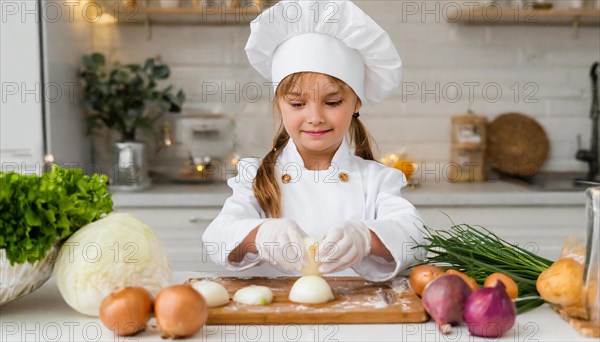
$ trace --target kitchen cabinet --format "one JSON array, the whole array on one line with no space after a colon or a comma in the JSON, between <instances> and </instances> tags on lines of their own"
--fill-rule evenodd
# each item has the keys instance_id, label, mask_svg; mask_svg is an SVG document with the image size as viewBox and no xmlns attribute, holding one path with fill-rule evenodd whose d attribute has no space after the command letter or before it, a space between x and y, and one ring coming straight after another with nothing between
<instances>
[{"instance_id":1,"label":"kitchen cabinet","mask_svg":"<svg viewBox=\"0 0 600 342\"><path fill-rule=\"evenodd\" d=\"M416 206L428 226L435 229L448 229L451 225L450 217L455 223L466 223L485 227L510 243L517 244L552 260L558 257L564 240L571 234L584 239L585 215L585 194L581 191L560 192L556 191L536 191L508 182L465 183L425 182L418 188L407 188L403 191L404 197ZM116 211L131 212L155 230L165 246L175 270L216 272L224 271L224 267L215 264L208 257L210 251L202 245L202 234L213 218L217 216L224 202L231 194L231 190L224 182L198 185L156 184L146 191L135 193L118 192L112 193Z\"/></svg>"},{"instance_id":2,"label":"kitchen cabinet","mask_svg":"<svg viewBox=\"0 0 600 342\"><path fill-rule=\"evenodd\" d=\"M558 257L564 240L571 234L584 239L585 217L585 196L583 191L534 191L526 187L508 182L455 183L428 181L422 183L419 188L405 188L402 193L406 199L416 206L428 226L435 229L447 229L452 225L450 218L456 223L466 223L485 227L510 243L517 244L554 261ZM202 234L213 218L217 216L224 202L231 194L231 189L223 182L198 185L172 184L154 184L148 191L133 193L113 192L114 210L130 212L154 229L166 248L175 270L202 271L211 272L225 269L215 264L206 255L211 252L202 246Z\"/></svg>"},{"instance_id":3,"label":"kitchen cabinet","mask_svg":"<svg viewBox=\"0 0 600 342\"><path fill-rule=\"evenodd\" d=\"M115 207L115 212L129 212L151 227L166 249L169 260L174 271L194 271L207 272L226 271L225 268L212 262L209 256L211 249L203 247L202 240L202 234L210 222L218 215L220 208L203 207L182 209L174 208L123 208Z\"/></svg>"},{"instance_id":4,"label":"kitchen cabinet","mask_svg":"<svg viewBox=\"0 0 600 342\"><path fill-rule=\"evenodd\" d=\"M584 205L570 205L553 207L534 205L510 206L495 205L489 206L440 206L416 205L427 226L436 229L448 229L451 225L450 218L457 224L463 223L482 226L493 231L497 235L512 244L516 244L544 257L554 260L558 257L564 240L570 235L575 235L584 240L585 210ZM196 207L177 208L171 207L115 207L116 211L128 212L136 216L153 229L165 247L174 271L226 272L223 266L215 264L208 255L213 252L212 248L202 245L202 235L207 226L218 214L221 208L217 206L205 207L200 205Z\"/></svg>"}]
</instances>

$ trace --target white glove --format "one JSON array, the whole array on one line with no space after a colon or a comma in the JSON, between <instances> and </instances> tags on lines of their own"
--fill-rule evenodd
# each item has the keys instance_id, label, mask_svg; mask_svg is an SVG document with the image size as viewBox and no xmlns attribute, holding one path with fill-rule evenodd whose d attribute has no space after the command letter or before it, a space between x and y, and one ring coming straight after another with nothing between
<instances>
[{"instance_id":1,"label":"white glove","mask_svg":"<svg viewBox=\"0 0 600 342\"><path fill-rule=\"evenodd\" d=\"M307 263L308 256L304 251L304 245L303 240L307 235L294 220L288 219L272 219L263 223L259 228L255 239L261 260L270 264L282 272L292 274L300 271L302 265Z\"/></svg>"},{"instance_id":2,"label":"white glove","mask_svg":"<svg viewBox=\"0 0 600 342\"><path fill-rule=\"evenodd\" d=\"M324 274L337 272L352 266L361 261L365 256L369 255L371 247L371 231L365 223L355 220L350 221L344 221L337 224L331 229L327 233L324 239L319 246L319 257L321 264L319 271Z\"/></svg>"}]
</instances>

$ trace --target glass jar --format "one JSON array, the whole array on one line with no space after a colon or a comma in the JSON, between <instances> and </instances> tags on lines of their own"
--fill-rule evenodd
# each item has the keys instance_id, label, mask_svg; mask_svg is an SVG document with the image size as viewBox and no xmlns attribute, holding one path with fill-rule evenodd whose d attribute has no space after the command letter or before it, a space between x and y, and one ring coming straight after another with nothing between
<instances>
[{"instance_id":1,"label":"glass jar","mask_svg":"<svg viewBox=\"0 0 600 342\"><path fill-rule=\"evenodd\" d=\"M600 323L600 274L599 270L600 266L600 255L599 251L600 247L600 187L586 189L586 212L587 216L586 235L586 256L584 278L584 296L585 305L589 315L590 321L596 324Z\"/></svg>"}]
</instances>

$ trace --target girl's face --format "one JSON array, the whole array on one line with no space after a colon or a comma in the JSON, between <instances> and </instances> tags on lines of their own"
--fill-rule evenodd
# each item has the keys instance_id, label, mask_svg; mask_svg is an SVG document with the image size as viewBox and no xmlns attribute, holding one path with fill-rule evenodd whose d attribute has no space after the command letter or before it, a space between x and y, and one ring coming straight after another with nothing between
<instances>
[{"instance_id":1,"label":"girl's face","mask_svg":"<svg viewBox=\"0 0 600 342\"><path fill-rule=\"evenodd\" d=\"M281 112L283 125L291 138L292 138L305 162L305 166L313 168L306 162L329 163L349 129L353 114L360 109L360 103L351 88L346 85L342 86L329 77L323 74L312 74L293 85L288 93L278 98L278 106Z\"/></svg>"}]
</instances>

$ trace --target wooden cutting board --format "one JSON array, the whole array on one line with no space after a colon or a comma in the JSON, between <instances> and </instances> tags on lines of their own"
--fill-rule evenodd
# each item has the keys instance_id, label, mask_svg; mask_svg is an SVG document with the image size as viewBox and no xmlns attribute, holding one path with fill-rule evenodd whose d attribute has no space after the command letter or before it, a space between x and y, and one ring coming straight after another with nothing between
<instances>
[{"instance_id":1,"label":"wooden cutting board","mask_svg":"<svg viewBox=\"0 0 600 342\"><path fill-rule=\"evenodd\" d=\"M220 283L227 289L231 299L237 290L250 285L260 285L269 287L273 291L274 298L271 304L264 306L258 306L246 305L231 301L225 306L209 309L208 325L254 324L371 324L394 323L418 323L427 321L428 317L419 299L408 286L406 278L397 278L390 282L378 283L370 282L358 277L325 277L333 291L335 299L325 304L301 304L290 302L288 298L290 289L298 277L279 277L275 278L257 277L246 278L228 277L220 278L200 278L188 279L187 284L206 279Z\"/></svg>"}]
</instances>

